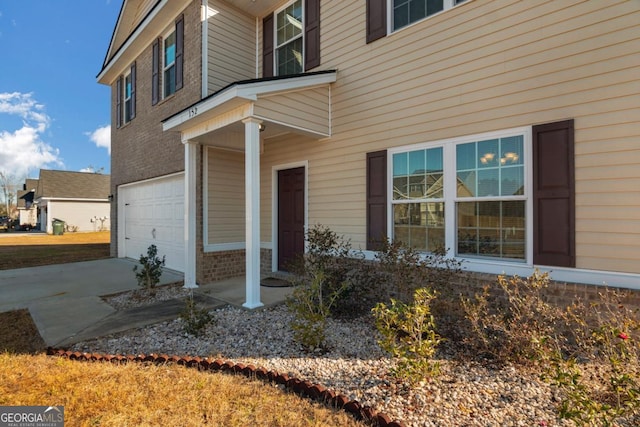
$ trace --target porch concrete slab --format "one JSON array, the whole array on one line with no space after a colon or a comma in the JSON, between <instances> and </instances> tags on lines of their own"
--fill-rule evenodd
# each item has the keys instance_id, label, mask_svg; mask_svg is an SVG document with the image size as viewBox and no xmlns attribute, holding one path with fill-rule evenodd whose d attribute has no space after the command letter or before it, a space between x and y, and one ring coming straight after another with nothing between
<instances>
[{"instance_id":1,"label":"porch concrete slab","mask_svg":"<svg viewBox=\"0 0 640 427\"><path fill-rule=\"evenodd\" d=\"M245 303L245 277L241 276L202 285L198 288L198 292L209 295L235 306L240 307ZM260 291L261 301L264 307L267 307L282 303L287 300L286 299L293 291L294 287L272 287L260 286Z\"/></svg>"}]
</instances>

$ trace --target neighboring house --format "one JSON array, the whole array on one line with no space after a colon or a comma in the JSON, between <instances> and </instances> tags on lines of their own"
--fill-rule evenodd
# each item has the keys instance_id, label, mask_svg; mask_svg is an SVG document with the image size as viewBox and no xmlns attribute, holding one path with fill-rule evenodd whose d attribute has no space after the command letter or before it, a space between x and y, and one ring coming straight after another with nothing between
<instances>
[{"instance_id":1,"label":"neighboring house","mask_svg":"<svg viewBox=\"0 0 640 427\"><path fill-rule=\"evenodd\" d=\"M38 208L38 220L42 231L53 233L52 221L56 219L64 221L67 228L71 231L95 231L110 230L110 176L100 174L41 169L34 197L34 202Z\"/></svg>"},{"instance_id":2,"label":"neighboring house","mask_svg":"<svg viewBox=\"0 0 640 427\"><path fill-rule=\"evenodd\" d=\"M38 220L37 207L33 202L35 193L38 183L38 179L26 179L22 190L17 191L17 205L19 224L21 226L25 226L31 228L37 225Z\"/></svg>"},{"instance_id":3,"label":"neighboring house","mask_svg":"<svg viewBox=\"0 0 640 427\"><path fill-rule=\"evenodd\" d=\"M319 223L344 236L372 259L382 237L401 240L425 252L443 245L471 271L528 275L538 266L560 281L640 288L640 8L637 1L441 0L296 1L208 0L124 0L98 81L111 87L112 129L112 255L136 258L153 242L167 258L167 266L184 272L186 287L246 273L246 308L261 306L259 274L286 269L287 262L304 251L304 230Z\"/></svg>"}]
</instances>

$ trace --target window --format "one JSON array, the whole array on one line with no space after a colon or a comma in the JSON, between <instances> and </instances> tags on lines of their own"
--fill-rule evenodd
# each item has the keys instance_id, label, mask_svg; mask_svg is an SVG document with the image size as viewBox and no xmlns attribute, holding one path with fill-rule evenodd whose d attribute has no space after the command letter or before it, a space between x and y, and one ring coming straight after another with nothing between
<instances>
[{"instance_id":1,"label":"window","mask_svg":"<svg viewBox=\"0 0 640 427\"><path fill-rule=\"evenodd\" d=\"M276 44L275 58L277 75L282 75L297 74L303 72L303 19L302 0L297 0L286 7L276 14L275 24Z\"/></svg>"},{"instance_id":2,"label":"window","mask_svg":"<svg viewBox=\"0 0 640 427\"><path fill-rule=\"evenodd\" d=\"M282 9L266 16L263 20L263 38L262 53L263 77L271 77L275 75L285 75L298 74L312 69L320 65L320 0L297 0L290 3Z\"/></svg>"},{"instance_id":3,"label":"window","mask_svg":"<svg viewBox=\"0 0 640 427\"><path fill-rule=\"evenodd\" d=\"M152 46L152 105L157 104L160 100L173 94L183 87L184 23L184 16L181 15L175 23L175 27L168 31L163 38L159 38L155 40Z\"/></svg>"},{"instance_id":4,"label":"window","mask_svg":"<svg viewBox=\"0 0 640 427\"><path fill-rule=\"evenodd\" d=\"M527 252L527 209L528 195L526 174L528 158L527 149L530 130L517 130L470 138L465 138L401 149L391 150L391 193L389 197L393 222L393 239L401 241L418 250L433 251L439 248L452 248L456 256L469 257L498 258L515 261L525 261Z\"/></svg>"},{"instance_id":5,"label":"window","mask_svg":"<svg viewBox=\"0 0 640 427\"><path fill-rule=\"evenodd\" d=\"M393 233L395 238L402 241L416 249L432 251L444 246L444 226L443 147L437 147L393 154L393 193L392 197L394 226Z\"/></svg>"},{"instance_id":6,"label":"window","mask_svg":"<svg viewBox=\"0 0 640 427\"><path fill-rule=\"evenodd\" d=\"M136 65L134 62L128 71L125 75L118 78L116 88L116 126L118 128L134 119L136 114Z\"/></svg>"},{"instance_id":7,"label":"window","mask_svg":"<svg viewBox=\"0 0 640 427\"><path fill-rule=\"evenodd\" d=\"M466 0L392 0L392 28L394 31L410 24L454 6Z\"/></svg>"},{"instance_id":8,"label":"window","mask_svg":"<svg viewBox=\"0 0 640 427\"><path fill-rule=\"evenodd\" d=\"M124 92L123 96L124 100L124 123L131 121L132 117L132 88L133 90L132 81L132 74L128 73L124 78Z\"/></svg>"},{"instance_id":9,"label":"window","mask_svg":"<svg viewBox=\"0 0 640 427\"><path fill-rule=\"evenodd\" d=\"M175 31L173 31L163 39L163 73L162 77L163 85L163 97L166 97L176 92L176 82L175 78L176 76L175 72L176 68L176 36Z\"/></svg>"},{"instance_id":10,"label":"window","mask_svg":"<svg viewBox=\"0 0 640 427\"><path fill-rule=\"evenodd\" d=\"M369 43L386 36L388 32L392 32L405 27L413 23L445 10L449 9L468 0L366 0L366 29L367 33L366 42Z\"/></svg>"}]
</instances>

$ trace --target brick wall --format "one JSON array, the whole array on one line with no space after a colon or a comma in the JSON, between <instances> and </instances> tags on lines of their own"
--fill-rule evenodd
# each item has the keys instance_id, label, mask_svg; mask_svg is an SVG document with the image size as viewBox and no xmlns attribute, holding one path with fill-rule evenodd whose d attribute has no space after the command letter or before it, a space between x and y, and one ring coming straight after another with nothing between
<instances>
[{"instance_id":1,"label":"brick wall","mask_svg":"<svg viewBox=\"0 0 640 427\"><path fill-rule=\"evenodd\" d=\"M184 11L184 87L171 96L152 106L151 101L152 55L152 45L147 46L136 59L136 117L118 130L115 125L116 103L116 82L113 82L111 90L111 115L112 119L111 142L111 192L114 196L111 211L112 224L111 229L111 255L116 257L118 228L117 217L117 194L119 185L179 172L184 170L184 152L179 133L162 131L162 120L180 111L201 99L201 38L200 1L192 0Z\"/></svg>"}]
</instances>

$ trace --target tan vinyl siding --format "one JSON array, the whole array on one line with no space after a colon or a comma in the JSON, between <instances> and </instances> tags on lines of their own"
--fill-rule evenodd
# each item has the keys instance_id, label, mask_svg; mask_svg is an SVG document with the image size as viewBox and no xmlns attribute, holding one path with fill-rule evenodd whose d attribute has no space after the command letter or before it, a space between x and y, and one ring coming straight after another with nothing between
<instances>
[{"instance_id":1,"label":"tan vinyl siding","mask_svg":"<svg viewBox=\"0 0 640 427\"><path fill-rule=\"evenodd\" d=\"M329 111L329 88L320 88L298 92L293 92L265 97L260 99L254 106L254 115L280 123L287 123L292 126L325 135L329 135L330 130Z\"/></svg>"},{"instance_id":2,"label":"tan vinyl siding","mask_svg":"<svg viewBox=\"0 0 640 427\"><path fill-rule=\"evenodd\" d=\"M245 236L244 185L244 153L224 150L208 149L208 244L217 244L244 242Z\"/></svg>"},{"instance_id":3,"label":"tan vinyl siding","mask_svg":"<svg viewBox=\"0 0 640 427\"><path fill-rule=\"evenodd\" d=\"M322 223L352 239L353 247L365 247L365 153L393 147L575 118L576 230L577 268L640 273L640 109L640 27L640 9L635 1L585 2L559 1L476 1L471 1L417 23L370 44L365 44L365 2L322 2L321 69L338 69L338 80L332 87L332 137L321 142L290 138L266 142L262 165L268 171L274 165L305 160L309 162L309 224ZM271 205L265 206L263 197L262 214L270 217Z\"/></svg>"},{"instance_id":4,"label":"tan vinyl siding","mask_svg":"<svg viewBox=\"0 0 640 427\"><path fill-rule=\"evenodd\" d=\"M208 39L207 43L208 73L207 89L210 94L236 81L256 78L256 72L255 57L256 53L255 44L255 18L249 16L221 1L215 0L209 0L209 7L217 12L208 19Z\"/></svg>"}]
</instances>

